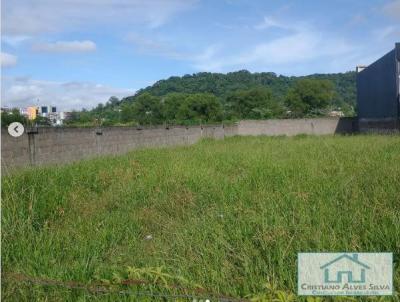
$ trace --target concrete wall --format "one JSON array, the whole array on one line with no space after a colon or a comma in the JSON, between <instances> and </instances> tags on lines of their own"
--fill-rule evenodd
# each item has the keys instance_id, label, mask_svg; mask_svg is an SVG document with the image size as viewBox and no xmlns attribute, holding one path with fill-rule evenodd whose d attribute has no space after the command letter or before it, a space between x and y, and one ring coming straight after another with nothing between
<instances>
[{"instance_id":1,"label":"concrete wall","mask_svg":"<svg viewBox=\"0 0 400 302\"><path fill-rule=\"evenodd\" d=\"M202 138L208 137L217 139L237 135L294 135L303 133L317 135L352 132L354 128L354 119L321 118L317 119L273 120L259 121L244 121L230 126L216 125L186 127L182 126L147 128L140 129L133 127L111 127L98 129L94 128L39 128L34 131L24 133L21 137L13 138L8 134L6 129L2 129L1 136L1 151L2 172L7 173L11 170L18 168L30 166L67 163L100 155L115 154L122 154L138 148L193 144Z\"/></svg>"},{"instance_id":2,"label":"concrete wall","mask_svg":"<svg viewBox=\"0 0 400 302\"><path fill-rule=\"evenodd\" d=\"M351 118L318 118L314 119L290 119L268 120L248 120L240 121L238 128L238 135L270 135L268 136L285 135L290 136L300 134L321 135L339 133L352 133L356 128L356 121Z\"/></svg>"},{"instance_id":3,"label":"concrete wall","mask_svg":"<svg viewBox=\"0 0 400 302\"><path fill-rule=\"evenodd\" d=\"M117 154L122 154L138 148L167 146L191 144L196 143L199 139L208 137L222 140L226 136L232 136L237 134L237 126L208 125L203 127L197 126L192 127L176 126L167 128L161 127L148 128L124 127L91 128L43 128L27 131L21 136L17 138L12 137L7 133L7 129L1 129L1 151L2 172L6 173L15 168L53 164L60 164L93 157L100 155Z\"/></svg>"},{"instance_id":4,"label":"concrete wall","mask_svg":"<svg viewBox=\"0 0 400 302\"><path fill-rule=\"evenodd\" d=\"M27 134L25 133L18 138L14 138L8 134L7 130L2 128L1 131L1 156L2 172L8 168L6 167L21 167L29 165L30 161L30 149L29 138Z\"/></svg>"}]
</instances>

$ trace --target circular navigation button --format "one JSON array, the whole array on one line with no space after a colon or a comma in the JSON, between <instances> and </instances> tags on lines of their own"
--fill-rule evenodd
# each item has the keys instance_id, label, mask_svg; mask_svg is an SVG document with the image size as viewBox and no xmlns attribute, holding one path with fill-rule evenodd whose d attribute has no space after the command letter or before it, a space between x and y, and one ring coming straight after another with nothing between
<instances>
[{"instance_id":1,"label":"circular navigation button","mask_svg":"<svg viewBox=\"0 0 400 302\"><path fill-rule=\"evenodd\" d=\"M11 136L16 137L17 137L21 136L24 132L24 127L21 123L17 122L12 122L8 127L8 132Z\"/></svg>"}]
</instances>

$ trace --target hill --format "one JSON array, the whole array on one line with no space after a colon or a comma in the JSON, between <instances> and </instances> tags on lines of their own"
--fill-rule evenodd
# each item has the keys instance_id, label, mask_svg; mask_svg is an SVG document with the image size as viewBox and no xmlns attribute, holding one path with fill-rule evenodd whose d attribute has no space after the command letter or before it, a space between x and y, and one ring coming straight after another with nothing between
<instances>
[{"instance_id":1,"label":"hill","mask_svg":"<svg viewBox=\"0 0 400 302\"><path fill-rule=\"evenodd\" d=\"M122 102L127 102L134 101L134 98L144 93L149 93L156 96L164 96L170 93L186 93L190 94L199 93L210 93L222 98L226 97L231 93L240 90L245 90L256 87L263 87L268 88L272 91L273 95L282 102L289 88L297 81L303 79L322 79L332 81L338 94L335 103L339 105L347 104L354 107L356 103L356 72L351 72L332 74L316 74L299 77L278 75L272 72L252 73L246 70L242 70L236 72L226 73L228 74L203 72L190 75L185 75L181 77L175 76L157 82L153 85L140 90L133 96L122 99Z\"/></svg>"},{"instance_id":2,"label":"hill","mask_svg":"<svg viewBox=\"0 0 400 302\"><path fill-rule=\"evenodd\" d=\"M317 74L300 77L289 77L269 72L251 73L245 70L225 74L204 72L180 77L175 76L157 82L153 85L139 90L135 95L126 97L120 100L113 96L106 104L100 104L90 111L74 112L69 124L90 124L94 121L103 125L130 124L162 124L166 123L183 124L192 124L227 121L226 120L310 117L327 115L333 110L340 110L347 116L355 116L356 96L355 72L332 74Z\"/></svg>"}]
</instances>

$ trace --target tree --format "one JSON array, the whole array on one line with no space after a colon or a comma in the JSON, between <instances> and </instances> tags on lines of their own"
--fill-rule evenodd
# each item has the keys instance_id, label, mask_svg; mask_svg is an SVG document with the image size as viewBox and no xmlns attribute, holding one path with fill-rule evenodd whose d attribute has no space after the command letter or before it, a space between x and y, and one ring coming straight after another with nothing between
<instances>
[{"instance_id":1,"label":"tree","mask_svg":"<svg viewBox=\"0 0 400 302\"><path fill-rule=\"evenodd\" d=\"M113 107L117 106L120 102L120 101L117 97L113 96L111 96L108 101L107 104L108 105L111 107Z\"/></svg>"},{"instance_id":2,"label":"tree","mask_svg":"<svg viewBox=\"0 0 400 302\"><path fill-rule=\"evenodd\" d=\"M136 98L132 106L132 112L134 119L143 125L148 124L161 124L163 121L162 110L162 106L160 97L154 96L148 93L144 93Z\"/></svg>"},{"instance_id":3,"label":"tree","mask_svg":"<svg viewBox=\"0 0 400 302\"><path fill-rule=\"evenodd\" d=\"M36 116L36 117L33 121L34 125L39 126L51 126L51 122L49 118L41 116Z\"/></svg>"},{"instance_id":4,"label":"tree","mask_svg":"<svg viewBox=\"0 0 400 302\"><path fill-rule=\"evenodd\" d=\"M135 117L133 109L133 104L131 103L125 103L122 105L121 112L121 121L124 123L133 122L135 119Z\"/></svg>"},{"instance_id":5,"label":"tree","mask_svg":"<svg viewBox=\"0 0 400 302\"><path fill-rule=\"evenodd\" d=\"M233 116L242 119L250 118L251 119L261 119L277 117L281 116L283 112L283 108L281 104L274 99L270 90L261 87L244 90L236 91L227 98L227 105Z\"/></svg>"},{"instance_id":6,"label":"tree","mask_svg":"<svg viewBox=\"0 0 400 302\"><path fill-rule=\"evenodd\" d=\"M205 72L185 75L181 77L176 76L163 80L158 81L153 85L138 90L135 95L126 97L119 100L112 96L104 106L99 106L88 112L92 122L95 119L101 119L103 125L113 125L121 123L137 123L136 119L140 117L140 123L162 123L166 121L170 123L179 122L176 115L179 107L189 95L201 93L211 94L217 97L220 102L224 119L252 118L256 119L281 117L286 115L281 113L286 105L292 112L292 116L309 116L327 113L329 108L342 110L347 116L355 114L356 100L356 73L352 72L333 74L316 74L303 77L289 77L275 74L271 72L251 73L245 70L231 72L226 74ZM319 108L325 104L316 104L312 101L302 100L309 98L303 92L302 86L309 86L299 83L307 79L311 81L318 80L331 82L336 93L329 101L329 107L323 110ZM140 108L135 103L142 95L153 96L160 99L160 104L156 104L156 110L152 110ZM322 84L322 89L327 89L328 94L332 87L326 87ZM259 92L263 89L269 90L271 93ZM248 96L250 100L243 100L244 96ZM259 98L261 94L266 96ZM147 117L143 116L147 111ZM157 112L160 108L162 112Z\"/></svg>"},{"instance_id":7,"label":"tree","mask_svg":"<svg viewBox=\"0 0 400 302\"><path fill-rule=\"evenodd\" d=\"M70 115L66 121L65 122L66 125L72 125L76 126L87 125L91 125L95 122L94 121L95 118L93 113L88 111L85 109L81 110L83 111L72 111Z\"/></svg>"},{"instance_id":8,"label":"tree","mask_svg":"<svg viewBox=\"0 0 400 302\"><path fill-rule=\"evenodd\" d=\"M222 120L222 107L220 102L217 97L211 94L201 93L193 94L185 98L183 103L179 107L176 117L179 121L186 123L191 122L199 123L200 122L214 122Z\"/></svg>"},{"instance_id":9,"label":"tree","mask_svg":"<svg viewBox=\"0 0 400 302\"><path fill-rule=\"evenodd\" d=\"M20 123L25 125L27 124L27 120L25 116L21 115L18 109L14 108L11 112L2 112L1 115L1 125L2 127L6 127L13 122L20 122Z\"/></svg>"},{"instance_id":10,"label":"tree","mask_svg":"<svg viewBox=\"0 0 400 302\"><path fill-rule=\"evenodd\" d=\"M199 93L209 93L213 94L223 100L232 93L238 90L246 90L258 87L262 87L270 89L274 97L278 100L284 100L289 89L294 86L297 81L301 79L319 79L332 81L338 93L338 97L334 100L342 100L354 106L356 102L356 73L352 72L333 74L316 74L303 77L289 77L281 75L278 76L271 72L251 73L245 70L231 72L226 74L218 73L202 72L180 77L175 76L164 80L157 81L154 85L141 89L133 96L127 97L121 100L121 102L127 101L132 102L138 96L146 92L156 96L164 96L173 92L190 94Z\"/></svg>"},{"instance_id":11,"label":"tree","mask_svg":"<svg viewBox=\"0 0 400 302\"><path fill-rule=\"evenodd\" d=\"M177 115L179 108L185 101L185 100L188 96L188 94L178 93L170 93L163 97L161 103L162 101L163 111L163 116L165 120L172 123L177 121Z\"/></svg>"},{"instance_id":12,"label":"tree","mask_svg":"<svg viewBox=\"0 0 400 302\"><path fill-rule=\"evenodd\" d=\"M321 110L327 107L333 100L335 95L335 91L334 86L332 82L328 80L312 79L302 79L295 83L294 87L289 90L286 99L286 104L291 113L291 116L296 117L308 116L317 115L321 114Z\"/></svg>"}]
</instances>

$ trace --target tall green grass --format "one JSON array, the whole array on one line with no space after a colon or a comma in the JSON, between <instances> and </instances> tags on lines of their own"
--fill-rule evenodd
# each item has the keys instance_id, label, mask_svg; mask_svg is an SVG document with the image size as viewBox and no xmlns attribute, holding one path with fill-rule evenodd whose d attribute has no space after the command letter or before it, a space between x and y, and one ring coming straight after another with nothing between
<instances>
[{"instance_id":1,"label":"tall green grass","mask_svg":"<svg viewBox=\"0 0 400 302\"><path fill-rule=\"evenodd\" d=\"M165 274L166 282L177 282L187 286L201 285L205 289L238 297L263 295L266 284L288 293L296 293L296 252L327 251L394 252L395 266L395 288L399 291L400 275L400 136L365 136L288 137L234 137L221 141L205 140L193 146L142 150L118 157L105 157L60 167L39 168L22 172L2 179L2 272L14 272L60 280L73 280L87 282L134 277L146 278L146 269L158 268ZM84 291L36 286L30 287L14 282L2 282L2 297L8 300L115 300L116 297L93 295ZM133 297L124 299L135 301Z\"/></svg>"}]
</instances>

